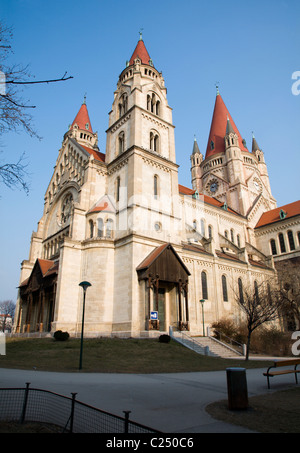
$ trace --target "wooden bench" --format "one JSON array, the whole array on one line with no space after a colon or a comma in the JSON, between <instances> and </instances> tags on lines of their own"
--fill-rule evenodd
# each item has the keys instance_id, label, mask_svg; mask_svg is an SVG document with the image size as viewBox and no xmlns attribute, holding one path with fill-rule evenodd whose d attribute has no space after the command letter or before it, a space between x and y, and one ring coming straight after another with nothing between
<instances>
[{"instance_id":1,"label":"wooden bench","mask_svg":"<svg viewBox=\"0 0 300 453\"><path fill-rule=\"evenodd\" d=\"M270 389L270 385L269 378L274 376L293 373L295 376L296 384L298 384L297 375L300 371L300 370L297 370L297 366L300 365L300 359L288 359L284 360L278 360L274 361L273 365L268 368L267 372L263 373L263 375L267 377L268 387L268 389ZM270 370L275 368L277 369L281 367L291 367L294 366L293 370L291 368L283 370L270 371Z\"/></svg>"}]
</instances>

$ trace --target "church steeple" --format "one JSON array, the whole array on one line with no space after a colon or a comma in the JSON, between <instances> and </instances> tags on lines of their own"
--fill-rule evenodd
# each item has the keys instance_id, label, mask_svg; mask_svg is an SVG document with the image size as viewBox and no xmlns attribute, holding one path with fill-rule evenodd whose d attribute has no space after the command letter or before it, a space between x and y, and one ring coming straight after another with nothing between
<instances>
[{"instance_id":1,"label":"church steeple","mask_svg":"<svg viewBox=\"0 0 300 453\"><path fill-rule=\"evenodd\" d=\"M201 181L202 175L201 164L203 160L203 156L199 149L199 147L195 136L194 140L193 149L192 153L190 157L191 161L191 167L192 185L193 189L199 191L197 192L202 192L202 179Z\"/></svg>"},{"instance_id":2,"label":"church steeple","mask_svg":"<svg viewBox=\"0 0 300 453\"><path fill-rule=\"evenodd\" d=\"M86 102L86 96L85 94L84 99L84 100L71 126L71 128L78 126L77 127L80 129L93 133L93 132L88 112Z\"/></svg>"},{"instance_id":3,"label":"church steeple","mask_svg":"<svg viewBox=\"0 0 300 453\"><path fill-rule=\"evenodd\" d=\"M88 111L86 103L86 96L85 94L83 102L74 120L70 126L67 135L74 138L78 143L87 147L92 148L98 150L98 140L97 131L95 134L93 131Z\"/></svg>"},{"instance_id":4,"label":"church steeple","mask_svg":"<svg viewBox=\"0 0 300 453\"><path fill-rule=\"evenodd\" d=\"M205 159L213 155L221 153L225 153L225 144L224 139L227 132L227 127L230 127L237 136L238 140L238 145L242 151L249 151L245 147L241 136L220 94L218 89L217 93L213 115L207 146Z\"/></svg>"},{"instance_id":5,"label":"church steeple","mask_svg":"<svg viewBox=\"0 0 300 453\"><path fill-rule=\"evenodd\" d=\"M136 58L140 59L142 64L153 66L153 63L151 58L150 57L143 40L140 32L140 38L132 55L129 61L129 66L133 65Z\"/></svg>"}]
</instances>

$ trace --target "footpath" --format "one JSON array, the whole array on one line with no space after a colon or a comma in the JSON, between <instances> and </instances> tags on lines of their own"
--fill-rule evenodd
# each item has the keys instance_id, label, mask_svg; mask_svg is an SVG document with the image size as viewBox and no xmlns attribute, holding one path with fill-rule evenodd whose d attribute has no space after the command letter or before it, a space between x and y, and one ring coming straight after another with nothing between
<instances>
[{"instance_id":1,"label":"footpath","mask_svg":"<svg viewBox=\"0 0 300 453\"><path fill-rule=\"evenodd\" d=\"M30 386L58 393L69 397L72 392L77 392L77 400L122 417L124 411L131 411L130 420L137 422L166 433L251 433L247 429L215 420L205 411L205 407L212 402L227 399L227 388L226 371L178 373L162 374L138 374L68 373L45 372L32 370L14 370L1 368L0 373L0 387L25 387L25 382L31 382ZM272 381L272 388L268 391L266 378L263 376L264 368L246 370L247 385L249 397L265 393L269 393L287 388L295 383L293 375L286 375L282 378Z\"/></svg>"}]
</instances>

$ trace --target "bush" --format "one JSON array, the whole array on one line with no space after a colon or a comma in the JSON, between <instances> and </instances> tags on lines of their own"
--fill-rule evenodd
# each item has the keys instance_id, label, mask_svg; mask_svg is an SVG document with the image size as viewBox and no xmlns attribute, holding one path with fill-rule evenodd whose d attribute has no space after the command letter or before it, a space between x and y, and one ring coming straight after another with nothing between
<instances>
[{"instance_id":1,"label":"bush","mask_svg":"<svg viewBox=\"0 0 300 453\"><path fill-rule=\"evenodd\" d=\"M165 334L161 334L163 335L160 335L159 340L160 343L169 343L171 339L169 335Z\"/></svg>"},{"instance_id":2,"label":"bush","mask_svg":"<svg viewBox=\"0 0 300 453\"><path fill-rule=\"evenodd\" d=\"M68 340L69 336L68 332L63 332L60 330L59 330L54 333L54 339L58 341L64 341Z\"/></svg>"}]
</instances>

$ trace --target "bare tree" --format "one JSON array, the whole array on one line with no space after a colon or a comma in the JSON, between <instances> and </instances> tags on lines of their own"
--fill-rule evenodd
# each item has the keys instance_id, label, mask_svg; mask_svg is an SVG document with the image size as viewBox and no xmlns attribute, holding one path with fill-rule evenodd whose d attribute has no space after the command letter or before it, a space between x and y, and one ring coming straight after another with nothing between
<instances>
[{"instance_id":1,"label":"bare tree","mask_svg":"<svg viewBox=\"0 0 300 453\"><path fill-rule=\"evenodd\" d=\"M241 283L236 294L236 299L238 304L245 316L247 329L247 343L246 360L249 360L249 355L251 340L251 336L254 330L266 323L277 319L280 317L280 313L283 303L278 290L275 286L272 286L268 283L264 282L260 284L256 284L252 287L243 288Z\"/></svg>"},{"instance_id":2,"label":"bare tree","mask_svg":"<svg viewBox=\"0 0 300 453\"><path fill-rule=\"evenodd\" d=\"M6 328L7 320L9 318L11 318L12 321L14 316L16 306L14 302L11 300L3 300L5 301L0 301L0 311L2 326L1 325L3 333L4 332Z\"/></svg>"},{"instance_id":3,"label":"bare tree","mask_svg":"<svg viewBox=\"0 0 300 453\"><path fill-rule=\"evenodd\" d=\"M0 20L0 135L10 131L16 132L21 128L32 137L40 138L33 126L33 119L30 112L37 106L30 105L29 101L23 99L23 90L25 86L29 86L33 84L46 84L69 80L73 76L67 76L66 71L62 77L45 80L32 80L33 76L29 72L28 66L23 66L19 64L8 64L7 60L12 52L11 42L12 38L12 28L7 26ZM10 188L17 187L21 188L28 193L27 172L24 160L24 154L22 154L16 163L5 163L0 166L0 181Z\"/></svg>"}]
</instances>

